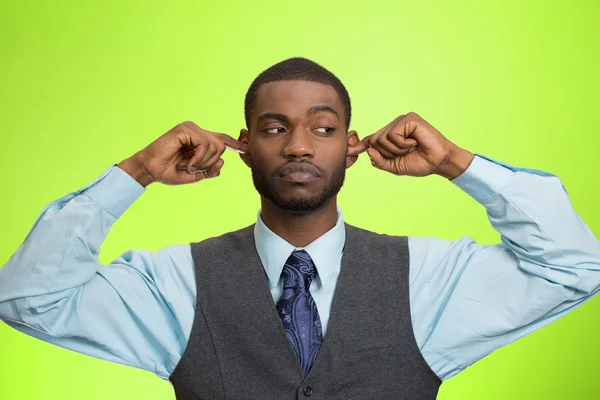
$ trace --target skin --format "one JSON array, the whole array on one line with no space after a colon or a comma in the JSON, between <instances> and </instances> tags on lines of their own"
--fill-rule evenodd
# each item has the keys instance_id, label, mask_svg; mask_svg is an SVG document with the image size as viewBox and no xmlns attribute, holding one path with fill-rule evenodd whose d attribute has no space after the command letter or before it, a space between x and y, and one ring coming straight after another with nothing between
<instances>
[{"instance_id":1,"label":"skin","mask_svg":"<svg viewBox=\"0 0 600 400\"><path fill-rule=\"evenodd\" d=\"M334 227L337 219L337 193L342 186L345 170L353 165L360 154L367 153L374 167L393 174L419 177L436 174L451 180L463 173L473 161L474 154L453 144L431 125L415 113L402 114L376 132L360 140L355 131L348 131L343 108L334 89L329 85L304 81L279 81L262 85L259 89L256 102L250 111L250 127L241 130L238 141L228 135L202 129L190 121L179 124L146 147L117 165L145 187L155 181L170 185L188 184L219 176L225 161L221 157L226 149L237 151L245 164L252 169L253 181L261 197L262 219L272 231L296 247L304 247ZM286 182L279 174L280 168L291 163L311 164L321 173L319 178L309 182Z\"/></svg>"}]
</instances>

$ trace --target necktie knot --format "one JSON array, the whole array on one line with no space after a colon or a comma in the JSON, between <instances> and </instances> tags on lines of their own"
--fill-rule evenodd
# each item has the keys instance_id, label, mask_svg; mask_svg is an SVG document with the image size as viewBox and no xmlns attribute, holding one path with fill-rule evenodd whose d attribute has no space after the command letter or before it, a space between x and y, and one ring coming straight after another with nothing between
<instances>
[{"instance_id":1,"label":"necktie knot","mask_svg":"<svg viewBox=\"0 0 600 400\"><path fill-rule=\"evenodd\" d=\"M297 250L292 252L285 264L282 272L284 277L284 289L302 287L307 291L316 273L316 269L309 254L304 250Z\"/></svg>"}]
</instances>

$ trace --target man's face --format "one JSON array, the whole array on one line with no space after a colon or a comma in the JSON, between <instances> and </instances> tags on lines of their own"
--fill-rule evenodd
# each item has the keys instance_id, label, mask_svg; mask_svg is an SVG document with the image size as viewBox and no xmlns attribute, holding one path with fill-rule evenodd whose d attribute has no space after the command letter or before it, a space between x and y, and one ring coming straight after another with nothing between
<instances>
[{"instance_id":1,"label":"man's face","mask_svg":"<svg viewBox=\"0 0 600 400\"><path fill-rule=\"evenodd\" d=\"M355 132L348 133L345 124L345 113L337 94L331 86L319 83L304 81L279 81L261 85L258 90L256 102L250 111L250 122L249 131L241 130L240 140L249 143L250 155L241 156L251 168L253 180L256 190L264 197L280 208L291 211L304 212L317 209L338 193L344 182L346 168L353 164L356 158L346 159L347 143L355 144L358 140Z\"/></svg>"}]
</instances>

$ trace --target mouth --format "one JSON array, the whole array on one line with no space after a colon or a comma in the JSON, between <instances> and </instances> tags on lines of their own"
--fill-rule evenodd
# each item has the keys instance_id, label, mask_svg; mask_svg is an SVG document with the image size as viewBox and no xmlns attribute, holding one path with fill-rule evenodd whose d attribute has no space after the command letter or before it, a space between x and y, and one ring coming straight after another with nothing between
<instances>
[{"instance_id":1,"label":"mouth","mask_svg":"<svg viewBox=\"0 0 600 400\"><path fill-rule=\"evenodd\" d=\"M313 181L320 179L321 175L320 171L314 166L310 164L304 163L291 163L293 164L288 164L281 168L279 176L280 175L281 179L287 182L298 183L305 183Z\"/></svg>"}]
</instances>

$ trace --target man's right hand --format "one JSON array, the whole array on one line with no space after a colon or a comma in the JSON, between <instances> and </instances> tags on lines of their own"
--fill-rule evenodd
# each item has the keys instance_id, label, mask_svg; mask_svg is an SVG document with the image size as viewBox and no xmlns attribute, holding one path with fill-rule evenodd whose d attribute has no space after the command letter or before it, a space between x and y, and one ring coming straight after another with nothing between
<instances>
[{"instance_id":1,"label":"man's right hand","mask_svg":"<svg viewBox=\"0 0 600 400\"><path fill-rule=\"evenodd\" d=\"M218 176L224 162L220 157L227 148L247 154L249 150L248 145L232 138L226 134L213 132L202 129L192 122L187 121L177 125L145 148L117 165L140 183L144 187L154 182L159 182L169 185L178 185L192 183Z\"/></svg>"}]
</instances>

